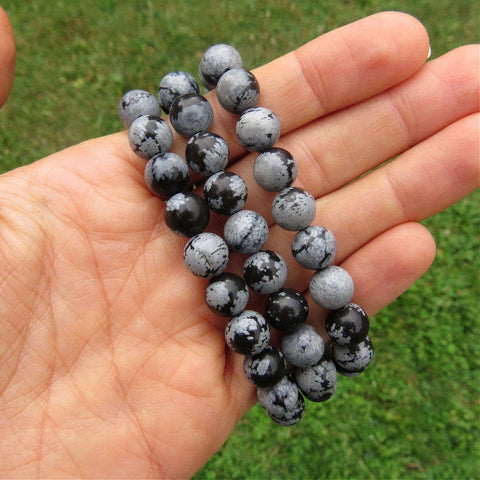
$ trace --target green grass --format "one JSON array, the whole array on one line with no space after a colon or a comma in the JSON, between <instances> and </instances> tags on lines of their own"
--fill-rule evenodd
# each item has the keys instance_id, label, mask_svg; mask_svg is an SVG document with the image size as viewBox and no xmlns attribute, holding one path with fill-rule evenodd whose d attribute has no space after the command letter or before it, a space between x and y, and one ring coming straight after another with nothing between
<instances>
[{"instance_id":1,"label":"green grass","mask_svg":"<svg viewBox=\"0 0 480 480\"><path fill-rule=\"evenodd\" d=\"M372 335L377 349L374 365L357 379L342 378L335 399L320 406L309 405L307 417L295 428L274 427L257 406L240 422L231 438L197 475L196 479L335 478L425 478L468 479L480 476L478 460L479 336L479 196L478 192L426 222L438 244L438 256L431 270L411 289L372 320ZM302 1L270 0L171 2L113 0L55 1L45 0L13 1L4 6L10 15L17 35L18 59L17 75L11 99L0 115L0 172L25 164L78 141L120 130L120 124L116 116L116 104L123 93L132 88L143 88L155 92L161 75L176 68L195 72L202 53L212 43L227 42L238 46L248 67L260 65L331 29L379 10L396 9L410 12L422 20L430 32L434 57L464 43L478 42L478 4L475 0L343 1Z\"/></svg>"}]
</instances>

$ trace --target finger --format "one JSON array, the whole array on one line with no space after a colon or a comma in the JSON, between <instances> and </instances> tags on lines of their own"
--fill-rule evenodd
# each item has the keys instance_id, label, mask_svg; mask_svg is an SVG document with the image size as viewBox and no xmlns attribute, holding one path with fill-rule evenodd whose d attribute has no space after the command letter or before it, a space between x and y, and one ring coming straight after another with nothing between
<instances>
[{"instance_id":1,"label":"finger","mask_svg":"<svg viewBox=\"0 0 480 480\"><path fill-rule=\"evenodd\" d=\"M393 161L343 188L317 200L317 215L312 223L322 225L331 230L337 239L337 254L335 262L339 263L381 233L397 225L411 221L419 221L435 214L459 200L478 187L479 175L479 136L478 132L479 116L475 114L458 121L408 151ZM287 232L275 225L270 230L267 246L283 255L289 267L289 281L298 288L305 288L308 277L293 259L289 251L292 232Z\"/></svg>"},{"instance_id":2,"label":"finger","mask_svg":"<svg viewBox=\"0 0 480 480\"><path fill-rule=\"evenodd\" d=\"M299 166L299 174L295 184L306 189L316 197L331 192L387 160L401 153L447 126L479 109L478 72L478 46L469 46L455 50L426 65L410 79L382 94L318 120L281 138L279 145L291 152ZM249 184L249 196L246 208L256 209L272 223L270 203L265 201L265 193L256 183L253 177L252 165L257 155L251 154L231 168Z\"/></svg>"},{"instance_id":3,"label":"finger","mask_svg":"<svg viewBox=\"0 0 480 480\"><path fill-rule=\"evenodd\" d=\"M0 107L2 107L6 101L10 92L13 82L16 56L15 49L15 43L13 30L9 20L4 10L0 6Z\"/></svg>"},{"instance_id":4,"label":"finger","mask_svg":"<svg viewBox=\"0 0 480 480\"><path fill-rule=\"evenodd\" d=\"M372 316L388 305L406 290L427 271L435 256L435 242L427 229L418 223L405 223L388 230L372 240L345 260L341 264L352 276L355 286L355 292L352 301L362 306L369 316ZM246 379L243 373L243 357L230 351L226 371L226 380L230 382L232 398L237 403L240 417L252 406L255 400L255 391ZM323 337L328 339L324 326L324 319L326 312L314 303L306 292L310 308L308 323L313 324Z\"/></svg>"},{"instance_id":5,"label":"finger","mask_svg":"<svg viewBox=\"0 0 480 480\"><path fill-rule=\"evenodd\" d=\"M399 83L422 67L428 55L429 41L424 26L413 17L399 12L387 12L371 16L330 32L264 66L253 71L259 82L261 93L258 104L266 107L276 113L280 120L283 135L321 116L353 104L387 89ZM228 113L219 106L213 91L208 97L214 107L216 117L212 129L228 141L233 157L243 151L235 135L235 124L238 116Z\"/></svg>"}]
</instances>

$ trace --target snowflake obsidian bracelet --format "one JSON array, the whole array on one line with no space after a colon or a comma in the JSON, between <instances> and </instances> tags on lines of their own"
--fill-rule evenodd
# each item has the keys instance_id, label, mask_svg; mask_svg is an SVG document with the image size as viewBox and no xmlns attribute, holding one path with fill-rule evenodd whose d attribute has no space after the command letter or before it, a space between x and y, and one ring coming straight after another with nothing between
<instances>
[{"instance_id":1,"label":"snowflake obsidian bracelet","mask_svg":"<svg viewBox=\"0 0 480 480\"><path fill-rule=\"evenodd\" d=\"M215 89L220 106L239 115L236 127L237 138L247 150L258 153L253 166L253 174L258 185L268 192L278 192L272 204L272 214L276 223L284 229L297 232L291 244L292 257L304 268L314 270L309 286L310 295L317 304L329 311L324 325L329 338L325 339L307 321L309 304L301 291L283 287L288 274L285 260L276 252L263 249L268 239L269 225L259 213L243 208L247 198L247 186L240 176L228 171L229 149L224 139L209 130L215 114L208 100L199 94L199 85L190 73L178 71L168 73L160 80L158 99L144 90L133 90L125 94L118 107L120 119L129 130L128 135L131 147L139 156L148 160L145 169L145 183L153 193L166 201L165 222L175 234L189 238L184 249L185 266L195 275L209 279L205 292L206 304L213 314L230 318L225 327L225 342L230 349L245 356L244 369L247 379L257 387L257 399L275 422L286 426L295 424L303 417L305 410L304 396L312 402L324 402L336 392L338 375L357 376L368 366L373 356L372 342L368 336L369 320L363 308L351 302L354 288L352 277L343 268L333 265L337 247L334 234L323 226L311 225L316 213L315 198L304 189L293 186L299 168L291 153L274 145L280 136L279 118L267 108L256 106L261 91L255 76L244 68L240 54L231 45L219 44L209 48L202 57L199 69L200 79L207 90ZM173 128L188 140L184 158L169 151L173 136L168 123L160 118L161 108L169 115ZM224 237L205 231L210 219L210 210L227 218L224 225ZM243 266L243 277L227 271L231 251L247 256ZM190 168L206 178L202 196L189 191ZM264 314L248 309L248 303L254 294L267 295ZM270 344L271 327L282 334L281 350Z\"/></svg>"}]
</instances>

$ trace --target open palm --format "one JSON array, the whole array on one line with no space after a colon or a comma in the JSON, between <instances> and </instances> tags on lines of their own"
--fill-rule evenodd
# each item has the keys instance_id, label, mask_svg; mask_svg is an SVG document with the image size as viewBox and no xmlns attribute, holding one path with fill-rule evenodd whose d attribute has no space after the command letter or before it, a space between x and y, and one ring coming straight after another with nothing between
<instances>
[{"instance_id":1,"label":"open palm","mask_svg":"<svg viewBox=\"0 0 480 480\"><path fill-rule=\"evenodd\" d=\"M183 478L192 475L224 441L254 400L254 389L243 376L241 357L225 350L223 331L225 320L210 313L204 302L205 281L190 274L183 265L182 251L185 240L172 234L163 223L164 204L146 189L143 178L145 162L130 151L125 132L81 144L0 177L0 475L8 477L61 476L142 478L146 477ZM436 250L430 234L416 222L443 209L476 188L479 168L476 156L478 97L475 62L476 47L465 47L425 65L429 41L420 23L407 15L390 13L373 16L328 34L255 71L262 90L259 103L277 112L283 128L279 145L291 151L300 166L296 185L306 188L317 198L317 223L332 229L340 246L336 261L347 269L355 280L355 299L372 315L393 300L427 270ZM249 186L248 207L263 214L271 226L267 246L282 254L290 267L287 284L303 291L307 289L309 273L295 265L289 251L290 234L274 225L269 210L272 198L255 185L251 170L253 155L245 153L234 136L235 116L220 109L213 95L209 97L217 114L212 130L225 138L232 149L232 170L240 174ZM310 321L321 329L321 311L313 306ZM221 230L222 219L214 215L208 230ZM231 270L238 269L243 257L232 254ZM393 161L352 183L356 178L396 156ZM174 150L182 152L185 141L176 137Z\"/></svg>"}]
</instances>

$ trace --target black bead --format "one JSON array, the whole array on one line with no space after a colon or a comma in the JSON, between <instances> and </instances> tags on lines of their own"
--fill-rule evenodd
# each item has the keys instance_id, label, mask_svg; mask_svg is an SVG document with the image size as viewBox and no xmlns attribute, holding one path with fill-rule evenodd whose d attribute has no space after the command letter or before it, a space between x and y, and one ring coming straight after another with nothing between
<instances>
[{"instance_id":1,"label":"black bead","mask_svg":"<svg viewBox=\"0 0 480 480\"><path fill-rule=\"evenodd\" d=\"M199 196L193 193L178 193L170 198L167 202L165 213L165 221L168 227L175 233L181 236L192 237L204 231L208 224L210 215L208 206L204 200Z\"/></svg>"},{"instance_id":2,"label":"black bead","mask_svg":"<svg viewBox=\"0 0 480 480\"><path fill-rule=\"evenodd\" d=\"M145 178L148 188L154 193L161 198L166 199L177 193L182 192L187 186L189 182L189 176L188 165L182 158L175 154L169 152L156 155L150 159L145 168Z\"/></svg>"},{"instance_id":3,"label":"black bead","mask_svg":"<svg viewBox=\"0 0 480 480\"><path fill-rule=\"evenodd\" d=\"M339 309L330 311L326 319L325 324L326 330L332 340L341 345L345 345L356 344L362 341L367 337L369 329L369 318L363 309L358 305L354 303L350 303Z\"/></svg>"},{"instance_id":4,"label":"black bead","mask_svg":"<svg viewBox=\"0 0 480 480\"><path fill-rule=\"evenodd\" d=\"M258 354L251 356L247 356L244 361L244 371L249 381L258 387L269 387L274 385L282 379L286 373L286 362L282 353L276 348L272 346L268 346Z\"/></svg>"},{"instance_id":5,"label":"black bead","mask_svg":"<svg viewBox=\"0 0 480 480\"><path fill-rule=\"evenodd\" d=\"M338 373L345 375L346 374L360 374L370 363L374 355L373 345L368 335L363 341L357 344L353 344L344 346L334 342L332 347L333 361L337 369Z\"/></svg>"},{"instance_id":6,"label":"black bead","mask_svg":"<svg viewBox=\"0 0 480 480\"><path fill-rule=\"evenodd\" d=\"M248 301L249 295L248 289L246 284L242 277L233 273L225 272L211 279L205 291L205 297L207 305L211 311L219 315L230 316L236 315L243 311ZM228 292L226 296L224 292Z\"/></svg>"},{"instance_id":7,"label":"black bead","mask_svg":"<svg viewBox=\"0 0 480 480\"><path fill-rule=\"evenodd\" d=\"M282 331L289 331L294 329L306 321L308 315L309 309L308 303L302 294L298 290L287 288L282 288L268 297L265 308L265 317L270 324L275 328Z\"/></svg>"},{"instance_id":8,"label":"black bead","mask_svg":"<svg viewBox=\"0 0 480 480\"><path fill-rule=\"evenodd\" d=\"M247 188L242 178L232 172L224 171L215 174L209 178L205 184L204 191L204 198L212 211L219 214L226 215L231 215L241 210L246 202L247 196Z\"/></svg>"}]
</instances>

